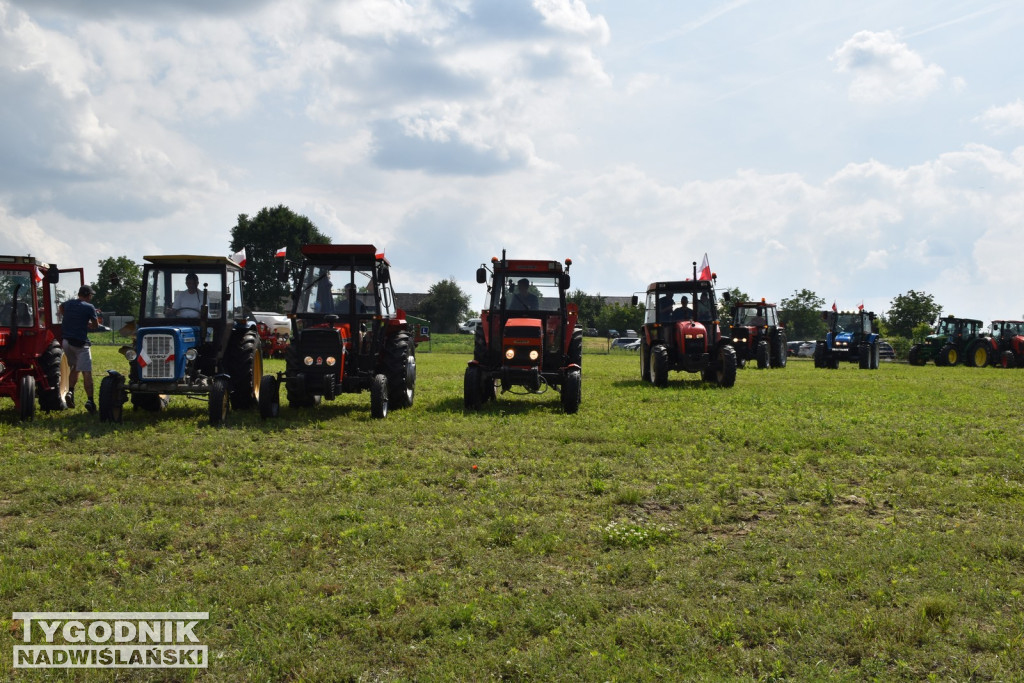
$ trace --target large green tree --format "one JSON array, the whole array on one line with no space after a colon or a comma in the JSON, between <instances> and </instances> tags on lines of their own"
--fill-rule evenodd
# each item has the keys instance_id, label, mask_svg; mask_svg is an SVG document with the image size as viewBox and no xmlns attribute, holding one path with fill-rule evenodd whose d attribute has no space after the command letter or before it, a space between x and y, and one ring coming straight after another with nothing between
<instances>
[{"instance_id":1,"label":"large green tree","mask_svg":"<svg viewBox=\"0 0 1024 683\"><path fill-rule=\"evenodd\" d=\"M889 335L911 338L915 332L915 327L923 323L931 325L942 311L942 307L934 301L934 297L927 293L910 290L905 294L897 295L891 302L885 320Z\"/></svg>"},{"instance_id":2,"label":"large green tree","mask_svg":"<svg viewBox=\"0 0 1024 683\"><path fill-rule=\"evenodd\" d=\"M752 300L751 296L736 287L731 288L718 292L719 299L717 303L718 306L720 319L724 320L731 319L732 306L738 303ZM729 292L730 300L726 303L724 296L725 292Z\"/></svg>"},{"instance_id":3,"label":"large green tree","mask_svg":"<svg viewBox=\"0 0 1024 683\"><path fill-rule=\"evenodd\" d=\"M605 305L605 300L599 293L595 295L589 295L579 289L577 289L566 296L567 303L575 303L578 307L578 320L580 325L585 328L592 327L597 327L597 321L600 314Z\"/></svg>"},{"instance_id":4,"label":"large green tree","mask_svg":"<svg viewBox=\"0 0 1024 683\"><path fill-rule=\"evenodd\" d=\"M814 292L807 289L795 291L792 296L781 300L779 307L779 316L786 329L786 337L792 340L811 340L824 337L826 326L821 316L821 312L825 306L825 301Z\"/></svg>"},{"instance_id":5,"label":"large green tree","mask_svg":"<svg viewBox=\"0 0 1024 683\"><path fill-rule=\"evenodd\" d=\"M90 284L96 292L92 301L95 306L108 314L115 313L122 315L136 315L139 308L142 273L141 267L126 256L104 258L98 262L99 272L96 282Z\"/></svg>"},{"instance_id":6,"label":"large green tree","mask_svg":"<svg viewBox=\"0 0 1024 683\"><path fill-rule=\"evenodd\" d=\"M246 302L249 309L277 311L281 309L282 301L289 292L289 285L279 281L278 274L282 260L274 257L280 247L287 248L287 258L296 261L300 258L300 247L306 244L326 244L331 241L307 217L297 214L283 205L272 208L264 208L251 218L246 214L240 214L236 225L231 230L230 250L234 253L246 249Z\"/></svg>"},{"instance_id":7,"label":"large green tree","mask_svg":"<svg viewBox=\"0 0 1024 683\"><path fill-rule=\"evenodd\" d=\"M433 284L429 289L427 297L420 303L420 311L430 321L432 330L441 333L450 333L456 331L456 326L470 311L471 298L459 286L453 276Z\"/></svg>"},{"instance_id":8,"label":"large green tree","mask_svg":"<svg viewBox=\"0 0 1024 683\"><path fill-rule=\"evenodd\" d=\"M603 307L597 319L597 328L602 335L607 334L608 330L616 329L621 336L628 328L638 332L643 323L644 309L642 303L636 306L628 305L612 304Z\"/></svg>"}]
</instances>

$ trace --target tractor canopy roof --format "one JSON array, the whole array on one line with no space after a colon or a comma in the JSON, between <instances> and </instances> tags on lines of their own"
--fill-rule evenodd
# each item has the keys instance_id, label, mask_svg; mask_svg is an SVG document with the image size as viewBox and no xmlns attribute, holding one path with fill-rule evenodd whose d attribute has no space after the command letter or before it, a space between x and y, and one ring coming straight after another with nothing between
<instances>
[{"instance_id":1,"label":"tractor canopy roof","mask_svg":"<svg viewBox=\"0 0 1024 683\"><path fill-rule=\"evenodd\" d=\"M677 281L656 282L648 285L647 292L682 292L697 293L710 292L714 290L714 286L712 280L689 280Z\"/></svg>"},{"instance_id":2,"label":"tractor canopy roof","mask_svg":"<svg viewBox=\"0 0 1024 683\"><path fill-rule=\"evenodd\" d=\"M563 272L563 264L557 261L535 260L507 260L503 262L493 256L492 263L496 274L518 273L527 274L550 275L556 275ZM566 265L571 265L571 259L566 259Z\"/></svg>"},{"instance_id":3,"label":"tractor canopy roof","mask_svg":"<svg viewBox=\"0 0 1024 683\"><path fill-rule=\"evenodd\" d=\"M359 263L370 264L381 262L390 267L389 263L382 252L378 252L377 248L373 245L368 244L354 245L308 244L302 246L301 253L306 260L317 263L335 263L343 258L347 261L353 261Z\"/></svg>"},{"instance_id":4,"label":"tractor canopy roof","mask_svg":"<svg viewBox=\"0 0 1024 683\"><path fill-rule=\"evenodd\" d=\"M211 267L218 267L223 266L230 270L241 270L241 266L237 263L229 258L221 256L186 255L148 255L143 257L145 261L162 266L166 268L180 265L184 267L190 266Z\"/></svg>"},{"instance_id":5,"label":"tractor canopy roof","mask_svg":"<svg viewBox=\"0 0 1024 683\"><path fill-rule=\"evenodd\" d=\"M9 268L12 266L37 266L43 268L47 268L48 264L42 262L31 256L18 256L0 255L0 268Z\"/></svg>"},{"instance_id":6,"label":"tractor canopy roof","mask_svg":"<svg viewBox=\"0 0 1024 683\"><path fill-rule=\"evenodd\" d=\"M953 315L949 315L939 319L953 322L966 323L972 323L976 325L980 326L984 324L982 320L965 318L958 318Z\"/></svg>"},{"instance_id":7,"label":"tractor canopy roof","mask_svg":"<svg viewBox=\"0 0 1024 683\"><path fill-rule=\"evenodd\" d=\"M733 305L735 308L754 307L760 307L775 308L777 304L773 303L766 303L763 299L759 302L754 302L750 301L744 302L734 302Z\"/></svg>"}]
</instances>

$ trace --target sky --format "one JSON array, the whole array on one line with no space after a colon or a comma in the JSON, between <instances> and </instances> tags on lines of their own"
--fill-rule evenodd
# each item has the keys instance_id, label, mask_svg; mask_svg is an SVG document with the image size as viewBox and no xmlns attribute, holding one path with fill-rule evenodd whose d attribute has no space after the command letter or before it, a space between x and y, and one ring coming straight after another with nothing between
<instances>
[{"instance_id":1,"label":"sky","mask_svg":"<svg viewBox=\"0 0 1024 683\"><path fill-rule=\"evenodd\" d=\"M706 253L720 285L776 301L808 288L830 304L885 313L894 297L912 290L931 294L947 314L987 319L1024 317L1024 70L1024 3L1008 1L811 0L738 0L671 2L642 0L0 0L0 254L30 254L63 267L83 266L91 282L106 257L170 253L229 254L230 231L239 216L282 204L307 217L335 243L373 243L388 254L397 291L420 292L452 276L480 307L485 299L474 270L505 249L509 258L571 260L572 288L616 297L644 290L649 282L685 278Z\"/></svg>"}]
</instances>

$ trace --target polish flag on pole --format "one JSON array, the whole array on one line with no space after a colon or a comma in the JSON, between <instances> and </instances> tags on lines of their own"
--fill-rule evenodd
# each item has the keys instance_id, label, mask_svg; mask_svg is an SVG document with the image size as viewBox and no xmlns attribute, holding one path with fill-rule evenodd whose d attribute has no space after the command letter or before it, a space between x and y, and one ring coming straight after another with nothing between
<instances>
[{"instance_id":1,"label":"polish flag on pole","mask_svg":"<svg viewBox=\"0 0 1024 683\"><path fill-rule=\"evenodd\" d=\"M702 264L700 274L698 280L711 280L712 276L710 268L707 254L705 253Z\"/></svg>"},{"instance_id":2,"label":"polish flag on pole","mask_svg":"<svg viewBox=\"0 0 1024 683\"><path fill-rule=\"evenodd\" d=\"M286 251L287 247L283 247L279 249L278 249L275 254L275 258L285 258L286 256Z\"/></svg>"},{"instance_id":3,"label":"polish flag on pole","mask_svg":"<svg viewBox=\"0 0 1024 683\"><path fill-rule=\"evenodd\" d=\"M43 275L41 271L38 266L34 266L33 275L35 283L40 283L43 279Z\"/></svg>"},{"instance_id":4,"label":"polish flag on pole","mask_svg":"<svg viewBox=\"0 0 1024 683\"><path fill-rule=\"evenodd\" d=\"M832 310L833 312L837 312L838 309L837 308L836 302L834 301L832 306Z\"/></svg>"},{"instance_id":5,"label":"polish flag on pole","mask_svg":"<svg viewBox=\"0 0 1024 683\"><path fill-rule=\"evenodd\" d=\"M235 253L231 256L231 260L235 261L240 267L244 268L246 264L246 251L244 247L240 251Z\"/></svg>"},{"instance_id":6,"label":"polish flag on pole","mask_svg":"<svg viewBox=\"0 0 1024 683\"><path fill-rule=\"evenodd\" d=\"M863 311L864 307L864 304L862 299L862 302L858 305L858 309L859 311Z\"/></svg>"}]
</instances>

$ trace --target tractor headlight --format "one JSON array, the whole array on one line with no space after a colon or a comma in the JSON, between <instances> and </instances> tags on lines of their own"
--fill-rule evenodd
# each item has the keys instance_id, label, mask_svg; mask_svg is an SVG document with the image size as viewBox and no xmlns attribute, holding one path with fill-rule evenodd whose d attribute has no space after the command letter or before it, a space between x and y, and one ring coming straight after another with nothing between
<instances>
[{"instance_id":1,"label":"tractor headlight","mask_svg":"<svg viewBox=\"0 0 1024 683\"><path fill-rule=\"evenodd\" d=\"M314 359L310 356L306 356L303 360L304 364L307 366L312 366Z\"/></svg>"},{"instance_id":2,"label":"tractor headlight","mask_svg":"<svg viewBox=\"0 0 1024 683\"><path fill-rule=\"evenodd\" d=\"M130 362L134 361L138 357L138 353L133 349L127 349L124 354L126 359Z\"/></svg>"},{"instance_id":3,"label":"tractor headlight","mask_svg":"<svg viewBox=\"0 0 1024 683\"><path fill-rule=\"evenodd\" d=\"M532 361L536 361L539 357L539 353L536 349L529 351L529 359Z\"/></svg>"},{"instance_id":4,"label":"tractor headlight","mask_svg":"<svg viewBox=\"0 0 1024 683\"><path fill-rule=\"evenodd\" d=\"M197 349L194 347L187 350L184 355L185 355L186 360L191 361L195 360L198 355Z\"/></svg>"},{"instance_id":5,"label":"tractor headlight","mask_svg":"<svg viewBox=\"0 0 1024 683\"><path fill-rule=\"evenodd\" d=\"M332 356L328 356L326 359L326 364L331 367L333 367L336 363L336 358Z\"/></svg>"},{"instance_id":6,"label":"tractor headlight","mask_svg":"<svg viewBox=\"0 0 1024 683\"><path fill-rule=\"evenodd\" d=\"M513 348L507 348L505 352L505 357L507 360L511 360L514 358L515 352Z\"/></svg>"}]
</instances>

